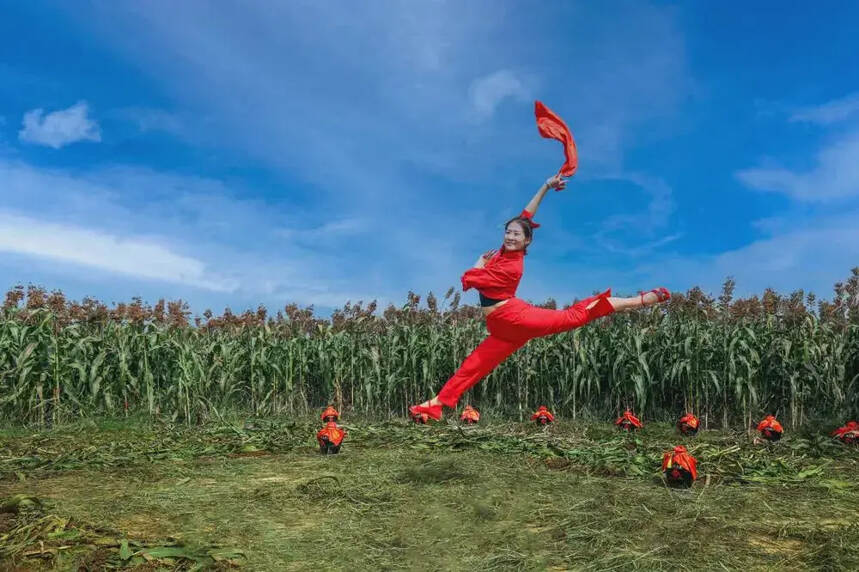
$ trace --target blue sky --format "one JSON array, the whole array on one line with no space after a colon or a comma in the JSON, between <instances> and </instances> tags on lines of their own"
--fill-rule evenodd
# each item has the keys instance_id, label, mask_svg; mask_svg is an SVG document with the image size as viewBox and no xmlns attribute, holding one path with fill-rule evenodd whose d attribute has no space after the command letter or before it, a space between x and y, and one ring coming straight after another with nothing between
<instances>
[{"instance_id":1,"label":"blue sky","mask_svg":"<svg viewBox=\"0 0 859 572\"><path fill-rule=\"evenodd\" d=\"M624 294L661 285L679 291L698 285L715 294L726 276L735 276L738 294L803 288L824 296L859 263L859 40L859 4L707 3L441 2L228 2L0 2L0 285L31 282L109 301L182 297L194 310L313 304L323 313L350 300L404 303L407 291L444 293L480 253L499 244L504 220L516 214L562 161L560 145L537 136L532 101L540 99L565 118L578 141L581 166L566 191L548 195L536 217L540 223L518 294L526 299L567 301L609 286Z\"/></svg>"}]
</instances>

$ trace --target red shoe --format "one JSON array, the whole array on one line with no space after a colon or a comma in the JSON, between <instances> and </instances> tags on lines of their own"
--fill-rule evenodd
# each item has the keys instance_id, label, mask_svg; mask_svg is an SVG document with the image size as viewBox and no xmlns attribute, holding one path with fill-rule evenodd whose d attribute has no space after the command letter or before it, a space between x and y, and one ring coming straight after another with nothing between
<instances>
[{"instance_id":1,"label":"red shoe","mask_svg":"<svg viewBox=\"0 0 859 572\"><path fill-rule=\"evenodd\" d=\"M644 294L654 293L657 297L657 303L668 301L671 297L670 293L665 287L661 287L645 292L640 292L641 301L643 306L647 306L644 301Z\"/></svg>"},{"instance_id":2,"label":"red shoe","mask_svg":"<svg viewBox=\"0 0 859 572\"><path fill-rule=\"evenodd\" d=\"M441 420L442 414L442 405L427 406L415 405L409 408L409 411L412 417L422 414L425 414L429 417L437 421Z\"/></svg>"}]
</instances>

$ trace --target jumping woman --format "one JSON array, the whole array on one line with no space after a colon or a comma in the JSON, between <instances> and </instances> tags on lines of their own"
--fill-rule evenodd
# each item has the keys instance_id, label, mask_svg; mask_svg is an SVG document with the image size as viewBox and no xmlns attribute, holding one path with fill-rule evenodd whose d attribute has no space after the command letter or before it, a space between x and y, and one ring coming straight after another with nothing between
<instances>
[{"instance_id":1,"label":"jumping woman","mask_svg":"<svg viewBox=\"0 0 859 572\"><path fill-rule=\"evenodd\" d=\"M472 268L467 270L461 278L464 292L474 287L478 291L481 305L490 335L471 353L435 397L421 404L410 407L411 416L423 414L440 421L443 405L454 409L462 394L487 375L509 356L532 339L575 329L603 316L616 312L648 306L667 301L671 296L665 288L657 288L633 298L611 297L611 289L581 301L564 310L553 310L535 307L514 296L523 273L523 258L532 240L533 229L539 227L533 218L545 194L551 188L562 191L567 182L559 175L554 175L540 188L519 216L506 222L503 244L499 251L491 250L480 256Z\"/></svg>"}]
</instances>

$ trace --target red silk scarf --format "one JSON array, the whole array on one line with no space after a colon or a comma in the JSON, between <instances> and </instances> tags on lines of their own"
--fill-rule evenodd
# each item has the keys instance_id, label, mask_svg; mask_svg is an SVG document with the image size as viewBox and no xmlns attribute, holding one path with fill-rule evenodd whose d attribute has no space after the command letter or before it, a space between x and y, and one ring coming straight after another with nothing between
<instances>
[{"instance_id":1,"label":"red silk scarf","mask_svg":"<svg viewBox=\"0 0 859 572\"><path fill-rule=\"evenodd\" d=\"M570 130L563 120L556 114L539 101L535 101L535 113L538 131L542 137L547 138L556 139L564 144L565 162L559 170L560 175L568 177L573 175L577 169L578 161L576 145Z\"/></svg>"}]
</instances>

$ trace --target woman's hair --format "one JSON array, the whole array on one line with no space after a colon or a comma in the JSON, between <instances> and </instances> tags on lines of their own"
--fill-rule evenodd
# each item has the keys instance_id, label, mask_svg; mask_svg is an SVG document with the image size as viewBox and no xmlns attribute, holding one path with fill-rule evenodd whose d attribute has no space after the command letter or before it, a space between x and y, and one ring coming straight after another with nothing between
<instances>
[{"instance_id":1,"label":"woman's hair","mask_svg":"<svg viewBox=\"0 0 859 572\"><path fill-rule=\"evenodd\" d=\"M517 216L507 221L504 226L505 232L510 223L518 223L522 230L526 238L527 242L530 243L532 239L533 233L533 229L529 220L521 216ZM526 255L527 251L528 244L526 244L523 250Z\"/></svg>"}]
</instances>

